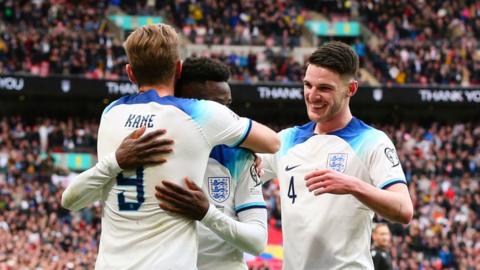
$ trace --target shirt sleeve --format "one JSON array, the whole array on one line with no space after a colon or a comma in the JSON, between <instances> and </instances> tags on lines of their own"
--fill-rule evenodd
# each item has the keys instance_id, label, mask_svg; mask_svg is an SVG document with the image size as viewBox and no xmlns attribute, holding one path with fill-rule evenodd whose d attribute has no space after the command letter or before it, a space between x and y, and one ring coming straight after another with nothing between
<instances>
[{"instance_id":1,"label":"shirt sleeve","mask_svg":"<svg viewBox=\"0 0 480 270\"><path fill-rule=\"evenodd\" d=\"M74 180L69 185L62 194L62 199L61 203L64 208L74 211L77 211L88 206L96 201L103 199L103 189L112 185L116 182L112 181L122 170L119 166L116 159L115 152L109 154L106 147L110 141L106 118L108 118L107 114L109 106L102 115L98 133L97 154L99 161L95 166L84 172L76 176Z\"/></svg>"},{"instance_id":2,"label":"shirt sleeve","mask_svg":"<svg viewBox=\"0 0 480 270\"><path fill-rule=\"evenodd\" d=\"M115 179L115 176L122 171L117 162L115 156L115 151L103 158L93 167L76 176L74 180L69 185L62 194L62 200L61 204L65 208L73 211L77 211L91 204L96 201L101 200L103 187L110 183L112 179Z\"/></svg>"},{"instance_id":3,"label":"shirt sleeve","mask_svg":"<svg viewBox=\"0 0 480 270\"><path fill-rule=\"evenodd\" d=\"M266 205L263 197L262 188L262 183L256 172L254 164L254 156L250 155L248 159L244 162L244 166L239 176L238 182L235 189L234 204L237 215L241 212L250 210L251 209L266 209Z\"/></svg>"},{"instance_id":4,"label":"shirt sleeve","mask_svg":"<svg viewBox=\"0 0 480 270\"><path fill-rule=\"evenodd\" d=\"M369 171L370 171L370 176L373 182L378 188L385 189L395 184L400 183L407 184L406 180L400 161L396 152L395 147L389 138L385 135L381 140L375 147L372 153Z\"/></svg>"},{"instance_id":5,"label":"shirt sleeve","mask_svg":"<svg viewBox=\"0 0 480 270\"><path fill-rule=\"evenodd\" d=\"M238 181L234 193L234 205L238 221L226 215L220 211L212 204L210 206L206 216L200 221L206 226L224 240L240 250L256 255L260 254L266 246L267 238L267 214L266 205L263 198L261 182L256 173L254 165L254 155L250 153L243 152L235 157L241 160L242 167L238 168L239 172L232 175L234 181Z\"/></svg>"},{"instance_id":6,"label":"shirt sleeve","mask_svg":"<svg viewBox=\"0 0 480 270\"><path fill-rule=\"evenodd\" d=\"M212 204L211 204L204 218L200 222L202 223L220 237L233 246L243 251L250 253L254 255L258 255L265 249L267 241L267 213L266 209L254 209L240 213L238 214L239 222L221 212Z\"/></svg>"},{"instance_id":7,"label":"shirt sleeve","mask_svg":"<svg viewBox=\"0 0 480 270\"><path fill-rule=\"evenodd\" d=\"M260 178L262 182L263 183L264 183L278 177L276 170L276 154L257 154L262 160L262 164L264 173Z\"/></svg>"},{"instance_id":8,"label":"shirt sleeve","mask_svg":"<svg viewBox=\"0 0 480 270\"><path fill-rule=\"evenodd\" d=\"M231 147L235 147L241 145L248 135L251 129L252 123L250 119L239 116L225 106L222 105L215 102L201 100L196 104L192 116L197 123L202 127L207 140L211 145L212 147L216 145L224 144Z\"/></svg>"}]
</instances>

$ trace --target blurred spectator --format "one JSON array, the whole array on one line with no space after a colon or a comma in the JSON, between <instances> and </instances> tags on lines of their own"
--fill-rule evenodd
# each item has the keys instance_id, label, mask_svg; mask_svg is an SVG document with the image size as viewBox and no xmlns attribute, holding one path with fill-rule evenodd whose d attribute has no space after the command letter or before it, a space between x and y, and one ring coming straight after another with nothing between
<instances>
[{"instance_id":1,"label":"blurred spectator","mask_svg":"<svg viewBox=\"0 0 480 270\"><path fill-rule=\"evenodd\" d=\"M389 229L386 224L376 224L373 230L372 236L373 244L371 252L375 270L392 270L392 265L391 256L389 253L391 246L391 234Z\"/></svg>"}]
</instances>

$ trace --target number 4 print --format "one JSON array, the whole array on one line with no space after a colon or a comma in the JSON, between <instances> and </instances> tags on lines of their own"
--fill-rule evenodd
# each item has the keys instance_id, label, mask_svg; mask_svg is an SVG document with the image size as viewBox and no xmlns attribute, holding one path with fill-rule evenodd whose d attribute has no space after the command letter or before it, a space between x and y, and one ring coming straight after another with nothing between
<instances>
[{"instance_id":1,"label":"number 4 print","mask_svg":"<svg viewBox=\"0 0 480 270\"><path fill-rule=\"evenodd\" d=\"M295 192L294 181L294 177L293 175L290 179L289 187L288 189L287 196L292 200L292 204L296 203L295 202L295 200L297 196Z\"/></svg>"}]
</instances>

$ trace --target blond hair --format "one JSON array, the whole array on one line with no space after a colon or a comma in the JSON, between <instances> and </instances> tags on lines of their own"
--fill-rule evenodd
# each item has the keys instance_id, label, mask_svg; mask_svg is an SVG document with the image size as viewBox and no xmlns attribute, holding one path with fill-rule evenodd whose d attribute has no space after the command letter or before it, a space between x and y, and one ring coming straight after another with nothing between
<instances>
[{"instance_id":1,"label":"blond hair","mask_svg":"<svg viewBox=\"0 0 480 270\"><path fill-rule=\"evenodd\" d=\"M174 77L176 68L176 63L180 60L178 44L179 43L177 34L174 28L165 24L157 24L155 25L148 25L137 29L130 34L124 43L124 47L126 52L129 64L132 66L132 70L139 85L153 85L161 83L166 83Z\"/></svg>"}]
</instances>

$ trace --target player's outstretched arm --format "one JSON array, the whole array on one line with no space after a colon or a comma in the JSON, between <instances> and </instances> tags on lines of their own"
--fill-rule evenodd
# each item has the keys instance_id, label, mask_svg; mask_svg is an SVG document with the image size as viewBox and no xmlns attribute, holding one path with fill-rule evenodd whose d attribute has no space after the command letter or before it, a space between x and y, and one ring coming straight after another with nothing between
<instances>
[{"instance_id":1,"label":"player's outstretched arm","mask_svg":"<svg viewBox=\"0 0 480 270\"><path fill-rule=\"evenodd\" d=\"M103 158L93 167L76 176L75 178L64 191L62 194L61 206L72 211L77 211L88 206L94 202L100 200L102 195L102 188L110 182L116 175L123 170L119 167L115 158L115 153L111 153Z\"/></svg>"},{"instance_id":2,"label":"player's outstretched arm","mask_svg":"<svg viewBox=\"0 0 480 270\"><path fill-rule=\"evenodd\" d=\"M163 186L156 186L156 192L155 196L161 201L159 205L162 209L193 219L198 220L223 239L240 250L256 255L260 254L266 248L267 236L267 214L266 209L252 209L239 214L240 221L237 221L218 210L215 206L210 204L202 189L193 182L185 178L186 188L180 186L168 181L162 181Z\"/></svg>"},{"instance_id":3,"label":"player's outstretched arm","mask_svg":"<svg viewBox=\"0 0 480 270\"><path fill-rule=\"evenodd\" d=\"M101 199L103 187L112 181L122 170L133 169L139 166L153 164L160 164L165 162L165 155L172 151L171 147L172 141L168 139L159 139L165 134L165 130L156 130L143 136L145 129L144 127L134 131L123 140L116 152L105 156L93 167L75 177L73 181L62 194L62 199L61 203L64 208L74 211L77 211Z\"/></svg>"},{"instance_id":4,"label":"player's outstretched arm","mask_svg":"<svg viewBox=\"0 0 480 270\"><path fill-rule=\"evenodd\" d=\"M335 194L350 194L354 196L360 201L375 212L392 221L406 224L410 222L413 216L413 207L407 187L405 183L399 183L392 185L384 190L367 183L355 177L332 170L328 169L321 169L305 175L306 185L310 192L314 192L314 195L319 196L326 193Z\"/></svg>"},{"instance_id":5,"label":"player's outstretched arm","mask_svg":"<svg viewBox=\"0 0 480 270\"><path fill-rule=\"evenodd\" d=\"M276 132L264 125L254 121L252 121L252 125L251 130L245 140L240 146L247 148L255 152L260 153L274 153L278 151L280 147L280 139Z\"/></svg>"},{"instance_id":6,"label":"player's outstretched arm","mask_svg":"<svg viewBox=\"0 0 480 270\"><path fill-rule=\"evenodd\" d=\"M240 117L226 107L218 103L211 101L201 101L194 105L196 109L195 119L202 128L206 138L210 146L225 145L232 147L242 146L258 153L275 153L280 147L280 138L274 131L264 125L244 117Z\"/></svg>"}]
</instances>

